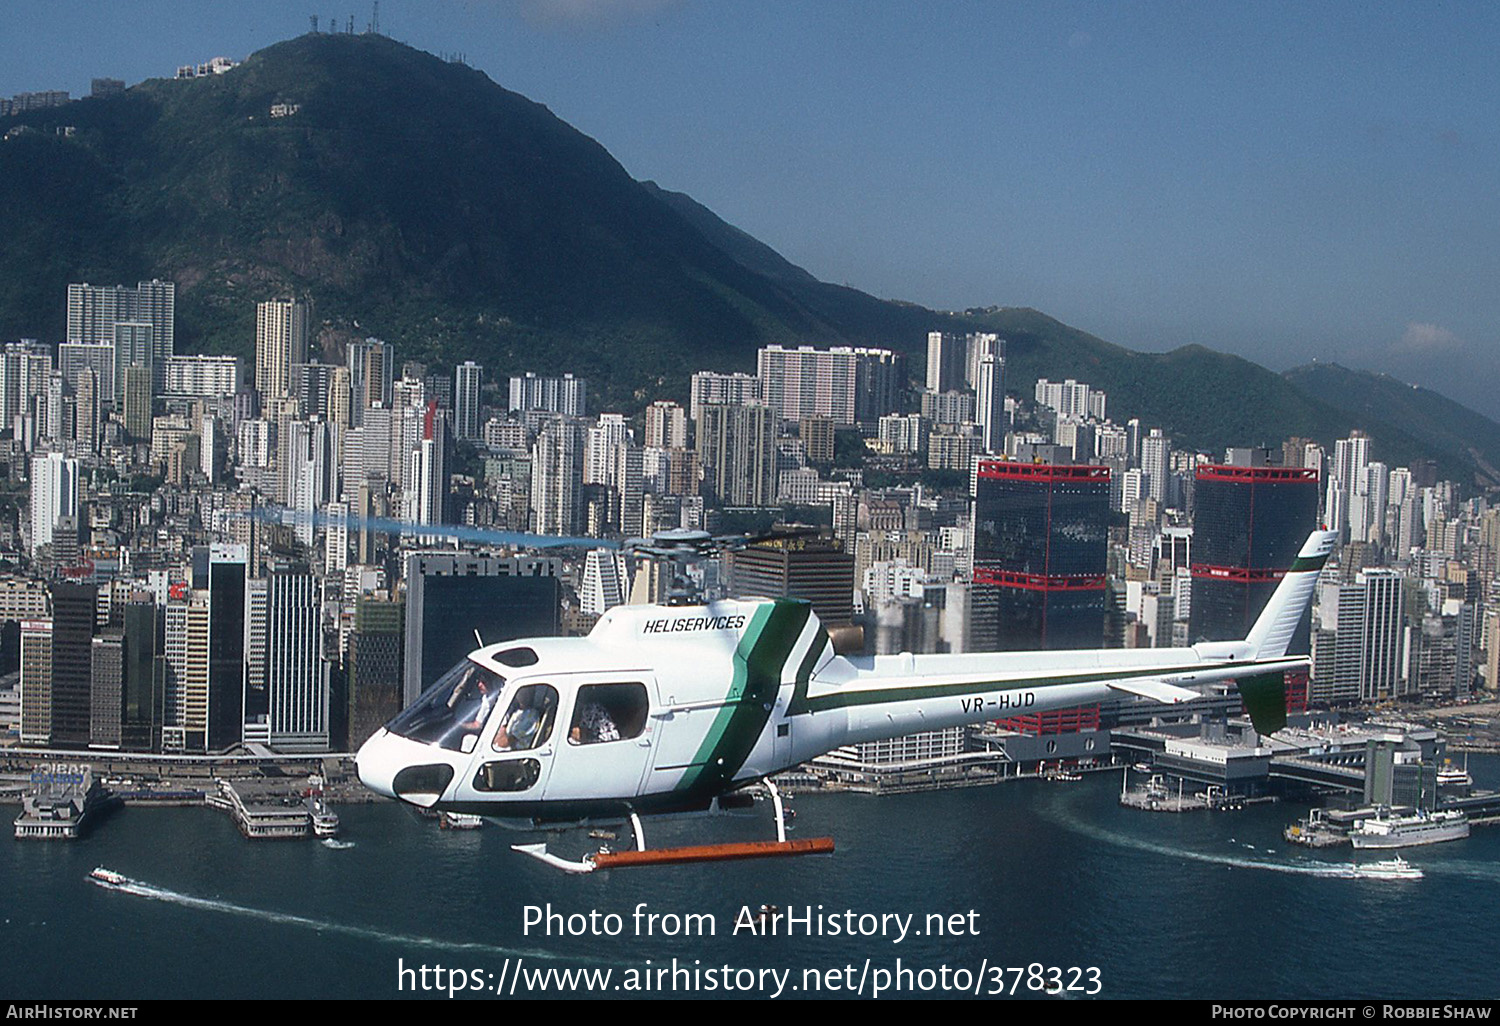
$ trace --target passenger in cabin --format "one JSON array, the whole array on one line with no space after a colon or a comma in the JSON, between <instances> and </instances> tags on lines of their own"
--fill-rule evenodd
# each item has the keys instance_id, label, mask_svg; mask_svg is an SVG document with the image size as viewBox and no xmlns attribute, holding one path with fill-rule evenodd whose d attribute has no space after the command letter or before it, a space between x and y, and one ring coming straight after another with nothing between
<instances>
[{"instance_id":1,"label":"passenger in cabin","mask_svg":"<svg viewBox=\"0 0 1500 1026\"><path fill-rule=\"evenodd\" d=\"M556 693L551 687L544 685L532 685L521 689L495 736L492 746L498 751L521 751L531 749L546 740L549 733L556 702Z\"/></svg>"},{"instance_id":2,"label":"passenger in cabin","mask_svg":"<svg viewBox=\"0 0 1500 1026\"><path fill-rule=\"evenodd\" d=\"M588 744L620 740L620 732L608 709L597 700L588 699L583 701L570 734L570 741L581 744Z\"/></svg>"}]
</instances>

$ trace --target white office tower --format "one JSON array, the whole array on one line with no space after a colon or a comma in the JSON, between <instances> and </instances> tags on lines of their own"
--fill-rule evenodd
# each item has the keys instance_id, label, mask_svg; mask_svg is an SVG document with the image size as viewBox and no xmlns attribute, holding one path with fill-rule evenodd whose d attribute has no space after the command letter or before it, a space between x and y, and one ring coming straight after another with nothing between
<instances>
[{"instance_id":1,"label":"white office tower","mask_svg":"<svg viewBox=\"0 0 1500 1026\"><path fill-rule=\"evenodd\" d=\"M758 376L739 373L726 374L707 371L692 374L689 415L696 424L702 405L743 405L763 402L764 393L763 384Z\"/></svg>"},{"instance_id":2,"label":"white office tower","mask_svg":"<svg viewBox=\"0 0 1500 1026\"><path fill-rule=\"evenodd\" d=\"M286 442L283 448L283 501L297 513L295 533L304 545L312 545L315 532L313 518L316 511L337 497L338 472L336 428L325 421L316 418L306 421L291 421L282 426Z\"/></svg>"},{"instance_id":3,"label":"white office tower","mask_svg":"<svg viewBox=\"0 0 1500 1026\"><path fill-rule=\"evenodd\" d=\"M323 752L329 748L329 667L322 654L321 593L316 577L302 571L274 570L267 576L265 655L270 745L285 752Z\"/></svg>"},{"instance_id":4,"label":"white office tower","mask_svg":"<svg viewBox=\"0 0 1500 1026\"><path fill-rule=\"evenodd\" d=\"M245 664L245 701L242 706L243 716L243 740L248 743L269 744L269 716L266 697L266 674L267 614L268 584L265 578L247 578L246 583L246 607L243 639Z\"/></svg>"},{"instance_id":5,"label":"white office tower","mask_svg":"<svg viewBox=\"0 0 1500 1026\"><path fill-rule=\"evenodd\" d=\"M659 448L685 448L687 444L687 430L686 411L675 402L665 401L657 401L646 409L645 430L645 446Z\"/></svg>"},{"instance_id":6,"label":"white office tower","mask_svg":"<svg viewBox=\"0 0 1500 1026\"><path fill-rule=\"evenodd\" d=\"M580 610L585 615L598 616L614 606L622 604L625 600L624 583L626 579L625 558L622 553L595 549L587 553L580 593Z\"/></svg>"},{"instance_id":7,"label":"white office tower","mask_svg":"<svg viewBox=\"0 0 1500 1026\"><path fill-rule=\"evenodd\" d=\"M1159 503L1167 504L1170 492L1170 469L1171 451L1170 444L1160 428L1152 428L1148 437L1141 441L1141 468L1146 476L1147 495Z\"/></svg>"},{"instance_id":8,"label":"white office tower","mask_svg":"<svg viewBox=\"0 0 1500 1026\"><path fill-rule=\"evenodd\" d=\"M455 373L454 412L455 438L466 441L477 441L481 436L480 401L482 381L482 368L470 360L456 367Z\"/></svg>"},{"instance_id":9,"label":"white office tower","mask_svg":"<svg viewBox=\"0 0 1500 1026\"><path fill-rule=\"evenodd\" d=\"M1409 468L1398 467L1389 475L1386 517L1387 542L1396 558L1404 558L1416 543L1414 527L1419 515L1417 511L1417 489Z\"/></svg>"},{"instance_id":10,"label":"white office tower","mask_svg":"<svg viewBox=\"0 0 1500 1026\"><path fill-rule=\"evenodd\" d=\"M926 390L934 392L945 392L963 389L965 385L966 340L954 334L943 332L930 332L928 336L926 372Z\"/></svg>"},{"instance_id":11,"label":"white office tower","mask_svg":"<svg viewBox=\"0 0 1500 1026\"><path fill-rule=\"evenodd\" d=\"M1005 342L993 333L971 333L966 336L966 349L965 382L968 388L977 390L979 379L979 364L986 353L993 352L1003 356Z\"/></svg>"},{"instance_id":12,"label":"white office tower","mask_svg":"<svg viewBox=\"0 0 1500 1026\"><path fill-rule=\"evenodd\" d=\"M388 409L392 403L392 386L394 379L394 350L392 346L374 338L368 338L361 342L349 343L346 354L349 377L350 403L350 425L356 427L363 426L365 411L379 404Z\"/></svg>"},{"instance_id":13,"label":"white office tower","mask_svg":"<svg viewBox=\"0 0 1500 1026\"><path fill-rule=\"evenodd\" d=\"M443 524L448 487L446 467L447 422L434 405L429 406L424 415L421 438L409 449L407 467L404 477L405 518L416 524Z\"/></svg>"},{"instance_id":14,"label":"white office tower","mask_svg":"<svg viewBox=\"0 0 1500 1026\"><path fill-rule=\"evenodd\" d=\"M537 533L579 537L582 526L582 495L585 441L583 428L577 420L559 417L544 422L533 448L531 491L531 507L533 515L533 528Z\"/></svg>"},{"instance_id":15,"label":"white office tower","mask_svg":"<svg viewBox=\"0 0 1500 1026\"><path fill-rule=\"evenodd\" d=\"M307 362L309 327L309 306L296 300L286 299L258 303L257 309L256 356L256 388L264 401L290 396L291 365Z\"/></svg>"},{"instance_id":16,"label":"white office tower","mask_svg":"<svg viewBox=\"0 0 1500 1026\"><path fill-rule=\"evenodd\" d=\"M1325 500L1325 517L1329 528L1341 531L1341 541L1361 540L1352 538L1351 523L1354 514L1356 485L1360 480L1369 461L1369 438L1356 431L1349 438L1336 441L1332 465L1328 476Z\"/></svg>"},{"instance_id":17,"label":"white office tower","mask_svg":"<svg viewBox=\"0 0 1500 1026\"><path fill-rule=\"evenodd\" d=\"M343 502L330 502L325 509L327 519L325 527L325 573L331 576L344 574L347 567L348 541L349 532L348 523L349 505Z\"/></svg>"},{"instance_id":18,"label":"white office tower","mask_svg":"<svg viewBox=\"0 0 1500 1026\"><path fill-rule=\"evenodd\" d=\"M1122 475L1120 502L1117 510L1128 515L1134 513L1141 499L1147 496L1147 476L1144 471L1139 468L1131 468Z\"/></svg>"},{"instance_id":19,"label":"white office tower","mask_svg":"<svg viewBox=\"0 0 1500 1026\"><path fill-rule=\"evenodd\" d=\"M42 546L52 544L58 520L70 517L75 524L79 513L79 461L54 452L33 458L31 462L30 551L33 557Z\"/></svg>"},{"instance_id":20,"label":"white office tower","mask_svg":"<svg viewBox=\"0 0 1500 1026\"><path fill-rule=\"evenodd\" d=\"M158 280L140 283L133 289L122 286L95 287L85 283L68 285L67 314L67 342L115 346L123 344L129 351L122 363L116 355L117 369L136 364L152 367L153 389L160 392L165 361L175 353L175 284ZM116 374L113 380L116 388L123 388L123 374ZM117 329L122 324L128 326L122 335Z\"/></svg>"},{"instance_id":21,"label":"white office tower","mask_svg":"<svg viewBox=\"0 0 1500 1026\"><path fill-rule=\"evenodd\" d=\"M1402 665L1402 640L1405 626L1401 575L1394 570L1362 570L1353 581L1327 580L1319 585L1319 597L1315 612L1313 662L1308 701L1327 704L1382 700L1400 696L1407 688Z\"/></svg>"},{"instance_id":22,"label":"white office tower","mask_svg":"<svg viewBox=\"0 0 1500 1026\"><path fill-rule=\"evenodd\" d=\"M976 386L977 395L976 412L981 432L982 445L986 453L995 454L1003 450L1006 426L1004 383L1004 358L1002 344L995 335L984 335L978 362Z\"/></svg>"},{"instance_id":23,"label":"white office tower","mask_svg":"<svg viewBox=\"0 0 1500 1026\"><path fill-rule=\"evenodd\" d=\"M419 379L402 378L393 384L393 403L389 423L389 438L390 444L388 478L392 485L404 489L410 464L410 453L426 435L427 406L423 384ZM366 411L366 426L376 420L377 410Z\"/></svg>"},{"instance_id":24,"label":"white office tower","mask_svg":"<svg viewBox=\"0 0 1500 1026\"><path fill-rule=\"evenodd\" d=\"M598 423L588 428L586 462L583 480L585 484L597 484L618 487L616 447L629 440L629 429L625 418L622 414L606 413L599 415Z\"/></svg>"},{"instance_id":25,"label":"white office tower","mask_svg":"<svg viewBox=\"0 0 1500 1026\"><path fill-rule=\"evenodd\" d=\"M1385 537L1385 523L1389 492L1389 468L1383 463L1371 460L1358 474L1358 479L1355 484L1350 511L1350 540L1383 544Z\"/></svg>"},{"instance_id":26,"label":"white office tower","mask_svg":"<svg viewBox=\"0 0 1500 1026\"><path fill-rule=\"evenodd\" d=\"M200 470L211 486L219 483L219 470L224 465L225 447L220 432L219 422L216 417L205 415L201 421L200 452Z\"/></svg>"}]
</instances>

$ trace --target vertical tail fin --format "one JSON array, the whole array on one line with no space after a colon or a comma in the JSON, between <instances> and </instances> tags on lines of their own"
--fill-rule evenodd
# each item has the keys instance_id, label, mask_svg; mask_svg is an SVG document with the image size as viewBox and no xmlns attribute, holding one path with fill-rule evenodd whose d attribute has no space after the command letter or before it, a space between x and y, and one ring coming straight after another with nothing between
<instances>
[{"instance_id":1,"label":"vertical tail fin","mask_svg":"<svg viewBox=\"0 0 1500 1026\"><path fill-rule=\"evenodd\" d=\"M1310 604L1319 575L1337 540L1337 532L1317 531L1310 535L1246 638L1250 659L1278 658L1285 655L1298 625ZM1284 671L1241 678L1236 682L1244 705L1257 732L1262 735L1272 734L1286 726L1287 721Z\"/></svg>"},{"instance_id":2,"label":"vertical tail fin","mask_svg":"<svg viewBox=\"0 0 1500 1026\"><path fill-rule=\"evenodd\" d=\"M1252 659L1276 658L1285 655L1298 625L1309 606L1320 573L1337 540L1337 532L1315 531L1310 535L1246 638Z\"/></svg>"}]
</instances>

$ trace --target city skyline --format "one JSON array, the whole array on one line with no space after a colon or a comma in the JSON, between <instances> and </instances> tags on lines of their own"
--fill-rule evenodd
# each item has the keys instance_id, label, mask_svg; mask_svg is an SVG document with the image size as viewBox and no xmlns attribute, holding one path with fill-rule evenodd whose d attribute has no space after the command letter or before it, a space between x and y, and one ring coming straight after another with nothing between
<instances>
[{"instance_id":1,"label":"city skyline","mask_svg":"<svg viewBox=\"0 0 1500 1026\"><path fill-rule=\"evenodd\" d=\"M1498 408L1482 382L1496 367L1493 228L1496 126L1485 116L1483 54L1500 32L1495 12L1473 4L1413 13L1275 5L1211 14L1157 3L1118 10L1071 5L1024 6L999 13L958 3L915 11L889 3L864 7L858 20L812 4L736 10L660 0L588 4L553 0L415 8L398 0L381 6L381 31L438 54L461 56L502 85L533 98L605 145L634 176L684 191L823 279L939 307L1031 305L1112 342L1152 351L1195 342L1246 356L1278 371L1317 358L1395 374L1495 415ZM95 31L81 38L82 4L19 4L0 54L0 95L61 87L83 96L95 75L134 82L221 54L236 58L309 28L307 5L276 3L236 12L162 0L86 10ZM344 26L367 27L371 11L324 11Z\"/></svg>"}]
</instances>

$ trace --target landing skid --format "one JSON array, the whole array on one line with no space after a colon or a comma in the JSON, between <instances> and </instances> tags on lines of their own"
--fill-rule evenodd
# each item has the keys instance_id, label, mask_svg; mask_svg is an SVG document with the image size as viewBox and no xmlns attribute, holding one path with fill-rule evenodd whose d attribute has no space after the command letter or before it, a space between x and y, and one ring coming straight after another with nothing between
<instances>
[{"instance_id":1,"label":"landing skid","mask_svg":"<svg viewBox=\"0 0 1500 1026\"><path fill-rule=\"evenodd\" d=\"M639 818L632 810L630 818L636 846L635 851L613 852L606 849L587 855L581 861L571 861L549 853L545 842L511 846L514 850L570 874L587 874L599 869L624 868L635 866L695 863L833 853L834 839L827 837L788 841L786 836L785 813L779 789L768 779L762 782L771 796L776 814L777 840L677 847L648 850L645 845L644 832Z\"/></svg>"}]
</instances>

